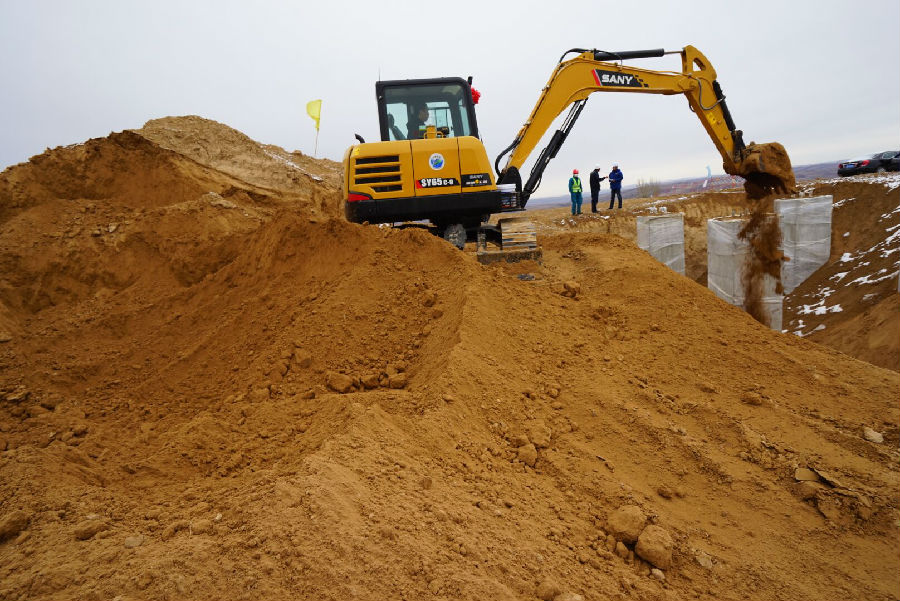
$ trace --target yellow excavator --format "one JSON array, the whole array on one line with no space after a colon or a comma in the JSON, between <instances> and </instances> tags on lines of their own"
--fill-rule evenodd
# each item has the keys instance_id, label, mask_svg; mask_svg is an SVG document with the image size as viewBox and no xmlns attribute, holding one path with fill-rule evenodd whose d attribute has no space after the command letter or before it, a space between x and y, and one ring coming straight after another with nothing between
<instances>
[{"instance_id":1,"label":"yellow excavator","mask_svg":"<svg viewBox=\"0 0 900 601\"><path fill-rule=\"evenodd\" d=\"M662 49L614 52L573 48L563 54L530 115L510 145L494 160L495 176L480 137L474 108L479 95L472 87L472 77L382 81L375 83L381 141L367 143L357 134L358 143L345 151L343 187L346 219L355 223L387 223L428 220L436 226L440 235L462 249L468 232L476 229L493 214L524 209L530 196L537 190L546 167L557 154L585 106L588 97L595 92L616 92L672 95L683 94L722 156L724 172L745 178L748 195L753 197L793 191L794 179L788 155L779 143L746 145L731 116L713 67L702 53L690 45L670 53ZM627 60L671 55L681 55L681 72L643 69L623 64ZM551 125L567 107L570 111L539 156L525 181L521 175L522 166ZM573 52L578 56L565 60Z\"/></svg>"}]
</instances>

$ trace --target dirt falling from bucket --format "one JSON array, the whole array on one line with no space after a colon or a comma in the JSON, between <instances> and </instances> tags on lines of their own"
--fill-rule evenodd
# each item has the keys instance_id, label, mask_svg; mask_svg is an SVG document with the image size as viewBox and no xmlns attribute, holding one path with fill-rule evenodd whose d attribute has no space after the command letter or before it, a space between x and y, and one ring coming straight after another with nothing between
<instances>
[{"instance_id":1,"label":"dirt falling from bucket","mask_svg":"<svg viewBox=\"0 0 900 601\"><path fill-rule=\"evenodd\" d=\"M736 172L732 175L739 175L745 179L744 185L750 207L750 218L739 233L739 238L747 241L750 247L742 279L746 311L758 321L770 327L770 316L766 313L763 299L767 274L775 279L775 293L782 294L781 267L784 256L781 250L781 234L777 215L773 214L774 200L776 196L790 195L796 192L796 182L790 159L783 145L777 142L761 144L752 142L741 151L741 159L736 166Z\"/></svg>"},{"instance_id":2,"label":"dirt falling from bucket","mask_svg":"<svg viewBox=\"0 0 900 601\"><path fill-rule=\"evenodd\" d=\"M781 279L781 264L785 259L781 246L782 238L777 215L773 211L775 194L760 199L752 200L750 217L737 236L748 242L749 247L742 277L744 296L744 308L755 319L764 325L771 326L770 317L766 311L763 302L765 288L766 276L774 277L776 294L783 294L783 287Z\"/></svg>"}]
</instances>

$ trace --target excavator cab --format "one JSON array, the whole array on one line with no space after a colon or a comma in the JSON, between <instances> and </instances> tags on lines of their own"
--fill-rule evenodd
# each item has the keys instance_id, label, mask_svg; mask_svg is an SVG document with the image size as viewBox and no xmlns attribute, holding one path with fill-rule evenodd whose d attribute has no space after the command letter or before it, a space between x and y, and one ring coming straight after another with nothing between
<instances>
[{"instance_id":1,"label":"excavator cab","mask_svg":"<svg viewBox=\"0 0 900 601\"><path fill-rule=\"evenodd\" d=\"M460 78L436 78L419 80L380 81L376 83L376 92L382 141L390 141L469 136L478 137L477 124L469 82Z\"/></svg>"},{"instance_id":2,"label":"excavator cab","mask_svg":"<svg viewBox=\"0 0 900 601\"><path fill-rule=\"evenodd\" d=\"M479 139L471 84L465 79L455 77L409 80L380 81L375 84L381 141L354 145L345 153L345 215L350 222L391 223L410 221L430 221L441 232L454 232L454 240L465 242L466 230L475 230L493 213L509 210L504 204L515 205L514 193L507 193L508 199L498 190L484 146Z\"/></svg>"}]
</instances>

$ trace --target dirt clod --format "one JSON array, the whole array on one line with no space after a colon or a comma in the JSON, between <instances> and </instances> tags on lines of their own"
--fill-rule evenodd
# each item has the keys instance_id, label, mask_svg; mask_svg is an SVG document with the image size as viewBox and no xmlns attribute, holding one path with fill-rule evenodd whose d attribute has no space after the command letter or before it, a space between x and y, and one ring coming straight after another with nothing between
<instances>
[{"instance_id":1,"label":"dirt clod","mask_svg":"<svg viewBox=\"0 0 900 601\"><path fill-rule=\"evenodd\" d=\"M108 527L106 523L98 519L89 519L78 523L73 530L74 537L79 540L87 540L94 537L94 536Z\"/></svg>"},{"instance_id":2,"label":"dirt clod","mask_svg":"<svg viewBox=\"0 0 900 601\"><path fill-rule=\"evenodd\" d=\"M0 520L0 542L17 535L28 526L30 519L29 515L25 512L21 510L16 510L5 515Z\"/></svg>"},{"instance_id":3,"label":"dirt clod","mask_svg":"<svg viewBox=\"0 0 900 601\"><path fill-rule=\"evenodd\" d=\"M518 448L517 451L517 457L521 462L530 467L534 467L538 458L538 452L534 445L529 443Z\"/></svg>"},{"instance_id":4,"label":"dirt clod","mask_svg":"<svg viewBox=\"0 0 900 601\"><path fill-rule=\"evenodd\" d=\"M563 592L558 583L550 579L543 579L537 586L535 590L535 596L543 601L553 601L555 597Z\"/></svg>"},{"instance_id":5,"label":"dirt clod","mask_svg":"<svg viewBox=\"0 0 900 601\"><path fill-rule=\"evenodd\" d=\"M673 540L667 531L663 528L659 526L650 524L641 533L637 541L635 548L635 553L643 559L652 564L658 568L665 570L671 566L673 549Z\"/></svg>"},{"instance_id":6,"label":"dirt clod","mask_svg":"<svg viewBox=\"0 0 900 601\"><path fill-rule=\"evenodd\" d=\"M627 505L619 508L611 514L607 522L607 530L617 539L626 543L632 544L636 542L645 525L647 520L646 515L640 507L633 505Z\"/></svg>"},{"instance_id":7,"label":"dirt clod","mask_svg":"<svg viewBox=\"0 0 900 601\"><path fill-rule=\"evenodd\" d=\"M329 372L326 377L326 384L330 390L340 393L346 393L352 391L354 388L354 379L346 374L331 372Z\"/></svg>"}]
</instances>

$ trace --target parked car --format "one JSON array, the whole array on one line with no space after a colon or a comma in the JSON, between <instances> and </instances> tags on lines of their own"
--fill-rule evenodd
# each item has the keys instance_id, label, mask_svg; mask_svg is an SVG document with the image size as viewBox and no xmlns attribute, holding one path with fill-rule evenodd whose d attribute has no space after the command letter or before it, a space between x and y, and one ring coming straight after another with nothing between
<instances>
[{"instance_id":1,"label":"parked car","mask_svg":"<svg viewBox=\"0 0 900 601\"><path fill-rule=\"evenodd\" d=\"M900 171L900 151L885 151L866 157L843 162L838 165L838 176L849 176L864 173L870 173L890 171Z\"/></svg>"}]
</instances>

